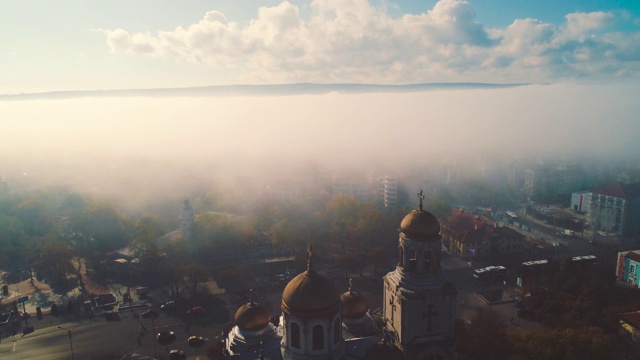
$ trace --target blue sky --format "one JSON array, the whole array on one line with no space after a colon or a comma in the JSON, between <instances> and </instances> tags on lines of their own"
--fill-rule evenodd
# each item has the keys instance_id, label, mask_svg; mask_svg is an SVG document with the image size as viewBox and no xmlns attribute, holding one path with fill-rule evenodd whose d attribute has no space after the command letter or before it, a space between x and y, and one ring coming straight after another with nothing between
<instances>
[{"instance_id":1,"label":"blue sky","mask_svg":"<svg viewBox=\"0 0 640 360\"><path fill-rule=\"evenodd\" d=\"M482 82L499 83L522 82L543 83L567 81L612 81L637 79L640 72L640 1L516 0L425 1L407 0L364 1L356 0L302 1L260 1L228 0L196 1L142 0L133 1L27 0L0 1L0 94L65 90L177 87L223 84L262 84L304 82L341 83L346 82L395 84L425 82Z\"/></svg>"}]
</instances>

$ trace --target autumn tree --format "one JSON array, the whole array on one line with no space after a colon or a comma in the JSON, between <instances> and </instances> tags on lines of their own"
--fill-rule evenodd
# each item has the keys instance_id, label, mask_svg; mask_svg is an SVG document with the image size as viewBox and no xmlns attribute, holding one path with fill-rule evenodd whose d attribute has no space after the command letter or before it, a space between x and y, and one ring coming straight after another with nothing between
<instances>
[{"instance_id":1,"label":"autumn tree","mask_svg":"<svg viewBox=\"0 0 640 360\"><path fill-rule=\"evenodd\" d=\"M496 312L490 308L480 308L469 324L463 328L459 335L459 350L463 359L473 360L496 359L494 360L508 359L513 352L512 344L507 334L506 327L504 323Z\"/></svg>"}]
</instances>

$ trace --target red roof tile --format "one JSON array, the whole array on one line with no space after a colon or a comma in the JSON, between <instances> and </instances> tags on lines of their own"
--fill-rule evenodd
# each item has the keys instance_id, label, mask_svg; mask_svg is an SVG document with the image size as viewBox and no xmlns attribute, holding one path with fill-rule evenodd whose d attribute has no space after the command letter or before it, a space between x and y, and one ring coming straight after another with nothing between
<instances>
[{"instance_id":1,"label":"red roof tile","mask_svg":"<svg viewBox=\"0 0 640 360\"><path fill-rule=\"evenodd\" d=\"M592 193L628 200L638 197L640 197L640 183L627 184L623 184L616 182L603 187L598 188L592 191Z\"/></svg>"},{"instance_id":2,"label":"red roof tile","mask_svg":"<svg viewBox=\"0 0 640 360\"><path fill-rule=\"evenodd\" d=\"M640 254L633 252L629 252L624 256L632 260L640 263Z\"/></svg>"},{"instance_id":3,"label":"red roof tile","mask_svg":"<svg viewBox=\"0 0 640 360\"><path fill-rule=\"evenodd\" d=\"M622 184L618 183L614 183L603 187L597 188L599 189L592 190L592 193L624 199L626 197L622 188Z\"/></svg>"}]
</instances>

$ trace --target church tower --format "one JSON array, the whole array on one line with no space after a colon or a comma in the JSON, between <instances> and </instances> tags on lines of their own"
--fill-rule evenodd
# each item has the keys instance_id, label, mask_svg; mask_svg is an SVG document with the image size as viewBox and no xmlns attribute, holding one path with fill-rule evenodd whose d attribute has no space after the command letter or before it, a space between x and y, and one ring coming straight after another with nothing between
<instances>
[{"instance_id":1,"label":"church tower","mask_svg":"<svg viewBox=\"0 0 640 360\"><path fill-rule=\"evenodd\" d=\"M192 246L195 242L195 221L196 217L193 209L190 204L188 200L185 200L183 205L180 209L181 230L182 234L184 240L188 246Z\"/></svg>"},{"instance_id":2,"label":"church tower","mask_svg":"<svg viewBox=\"0 0 640 360\"><path fill-rule=\"evenodd\" d=\"M335 360L342 359L345 353L345 344L342 336L341 303L340 296L332 281L315 271L313 267L312 248L309 244L309 260L307 270L294 278L288 283L283 292L281 307L282 311L281 324L283 331L283 336L281 346L281 352L283 360Z\"/></svg>"},{"instance_id":3,"label":"church tower","mask_svg":"<svg viewBox=\"0 0 640 360\"><path fill-rule=\"evenodd\" d=\"M399 261L396 269L384 276L384 290L383 319L389 343L401 351L405 359L448 360L457 358L454 343L455 335L454 331L455 319L456 290L452 283L446 281L440 265L441 253L440 225L436 217L423 209L423 194L420 190L418 208L405 216L400 225L399 246Z\"/></svg>"}]
</instances>

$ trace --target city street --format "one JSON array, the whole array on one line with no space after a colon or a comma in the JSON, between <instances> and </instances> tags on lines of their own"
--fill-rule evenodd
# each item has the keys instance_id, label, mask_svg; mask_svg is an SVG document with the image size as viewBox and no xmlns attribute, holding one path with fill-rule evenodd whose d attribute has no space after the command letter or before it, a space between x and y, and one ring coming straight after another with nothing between
<instances>
[{"instance_id":1,"label":"city street","mask_svg":"<svg viewBox=\"0 0 640 360\"><path fill-rule=\"evenodd\" d=\"M140 315L140 311L125 311L104 314L77 322L60 322L58 318L48 314L42 320L30 319L28 324L36 329L28 335L18 334L14 337L5 337L0 344L0 358L7 360L37 359L48 360L71 359L71 345L75 359L90 359L96 355L111 353L120 354L136 352L154 358L154 347L152 321L133 314ZM183 350L192 359L206 359L206 350L213 336L220 334L223 324L214 324L206 319L186 322L177 317L162 314L155 320L156 332L170 330L175 332L177 340L167 347L156 345L158 355L166 354L168 350L175 349ZM202 336L207 340L201 348L192 348L187 343L187 338L192 335ZM71 344L67 331L71 329Z\"/></svg>"}]
</instances>

